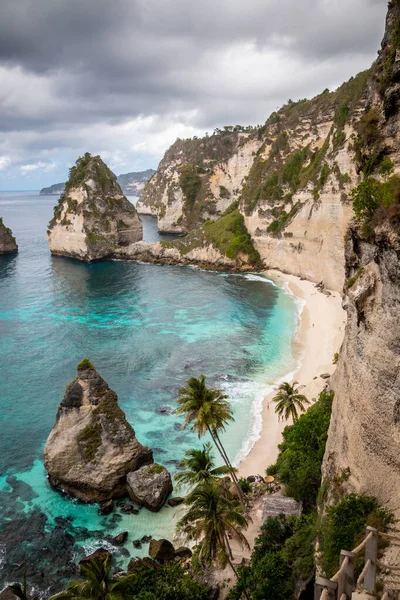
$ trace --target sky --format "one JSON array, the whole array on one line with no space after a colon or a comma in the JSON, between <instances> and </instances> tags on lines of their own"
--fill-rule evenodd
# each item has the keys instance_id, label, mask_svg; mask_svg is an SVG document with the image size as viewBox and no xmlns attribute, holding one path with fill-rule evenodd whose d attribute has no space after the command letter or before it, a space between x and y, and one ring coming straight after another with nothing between
<instances>
[{"instance_id":1,"label":"sky","mask_svg":"<svg viewBox=\"0 0 400 600\"><path fill-rule=\"evenodd\" d=\"M189 0L1 0L0 29L0 190L37 189L66 179L69 167L86 151L100 155L116 173L156 168L165 151L176 139L202 135L224 125L254 125L264 123L270 114L288 100L313 96L327 88L332 90L353 75L369 67L376 56L383 34L387 0Z\"/></svg>"}]
</instances>

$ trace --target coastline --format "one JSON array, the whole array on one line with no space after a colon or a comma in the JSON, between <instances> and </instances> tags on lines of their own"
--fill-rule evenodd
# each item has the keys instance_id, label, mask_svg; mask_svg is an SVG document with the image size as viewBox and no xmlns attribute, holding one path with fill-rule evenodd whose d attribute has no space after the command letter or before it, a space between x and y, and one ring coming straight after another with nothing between
<instances>
[{"instance_id":1,"label":"coastline","mask_svg":"<svg viewBox=\"0 0 400 600\"><path fill-rule=\"evenodd\" d=\"M293 341L293 351L299 362L299 367L291 379L291 382L296 381L301 392L312 402L316 399L321 390L326 386L327 380L321 378L320 374L327 373L333 374L336 367L332 361L335 352L339 352L343 340L346 321L346 312L341 308L342 301L341 294L337 292L331 292L330 296L323 294L316 288L314 283L307 280L303 280L296 276L282 273L276 270L271 270L263 273L282 287L287 288L289 293L303 301L298 330ZM275 389L264 398L262 413L262 428L260 436L246 457L243 458L238 466L240 477L259 474L264 476L266 467L275 462L278 455L278 445L281 441L282 431L288 423L284 421L279 421L274 409L272 399L276 393Z\"/></svg>"}]
</instances>

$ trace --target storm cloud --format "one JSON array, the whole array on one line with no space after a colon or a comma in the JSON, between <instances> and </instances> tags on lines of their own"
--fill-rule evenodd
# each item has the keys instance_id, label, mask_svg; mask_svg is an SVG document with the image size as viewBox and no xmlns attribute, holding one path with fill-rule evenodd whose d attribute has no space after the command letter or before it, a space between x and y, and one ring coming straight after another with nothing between
<instances>
[{"instance_id":1,"label":"storm cloud","mask_svg":"<svg viewBox=\"0 0 400 600\"><path fill-rule=\"evenodd\" d=\"M290 98L310 97L327 87L331 89L369 65L374 59L383 34L386 0L219 0L15 0L3 0L0 26L0 188L37 187L65 177L68 167L78 155L88 150L102 155L117 172L156 166L164 151L176 138L202 134L224 124L255 124L264 122L270 113Z\"/></svg>"}]
</instances>

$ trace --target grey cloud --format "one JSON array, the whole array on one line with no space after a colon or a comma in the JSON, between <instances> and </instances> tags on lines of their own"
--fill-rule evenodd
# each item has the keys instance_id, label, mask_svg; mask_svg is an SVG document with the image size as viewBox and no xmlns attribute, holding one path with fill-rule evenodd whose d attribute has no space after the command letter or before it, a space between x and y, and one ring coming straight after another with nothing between
<instances>
[{"instance_id":1,"label":"grey cloud","mask_svg":"<svg viewBox=\"0 0 400 600\"><path fill-rule=\"evenodd\" d=\"M8 75L0 89L0 129L9 141L10 155L13 150L13 132L29 132L29 141L14 148L31 160L38 159L31 153L47 151L56 153L58 148L71 147L71 138L65 132L75 132L77 143L82 143L81 128L118 127L125 122L149 115L157 117L157 125L163 128L163 120L173 120L202 130L229 123L255 123L265 121L269 113L287 99L313 95L325 87L338 84L372 61L383 33L386 0L268 0L155 0L13 0L3 2L0 24L0 68L6 69ZM241 59L250 47L248 68L242 68ZM118 135L109 142L118 149ZM24 77L31 83L24 87Z\"/></svg>"}]
</instances>

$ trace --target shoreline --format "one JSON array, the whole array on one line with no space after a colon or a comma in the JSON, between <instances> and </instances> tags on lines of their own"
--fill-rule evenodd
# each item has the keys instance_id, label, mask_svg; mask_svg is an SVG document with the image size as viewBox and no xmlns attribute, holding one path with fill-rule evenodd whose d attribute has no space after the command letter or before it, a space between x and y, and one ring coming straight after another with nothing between
<instances>
[{"instance_id":1,"label":"shoreline","mask_svg":"<svg viewBox=\"0 0 400 600\"><path fill-rule=\"evenodd\" d=\"M334 292L327 296L318 290L313 282L275 270L270 270L262 273L283 288L287 288L289 293L302 301L303 306L299 313L299 326L293 341L293 351L299 366L289 382L296 381L301 392L307 396L312 404L329 380L321 379L320 374L327 373L332 375L336 368L332 361L335 352L339 352L343 340L347 315L342 308L342 298L340 293ZM255 443L249 453L240 462L238 466L239 477L246 477L250 475L265 475L265 469L276 461L278 454L278 445L281 441L283 429L290 423L279 421L274 409L272 399L276 393L276 389L265 396L261 413L262 421L262 427L259 438Z\"/></svg>"}]
</instances>

